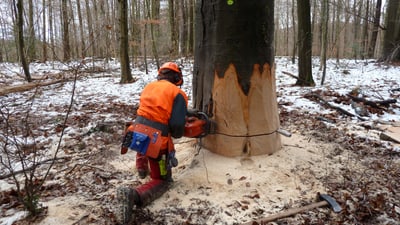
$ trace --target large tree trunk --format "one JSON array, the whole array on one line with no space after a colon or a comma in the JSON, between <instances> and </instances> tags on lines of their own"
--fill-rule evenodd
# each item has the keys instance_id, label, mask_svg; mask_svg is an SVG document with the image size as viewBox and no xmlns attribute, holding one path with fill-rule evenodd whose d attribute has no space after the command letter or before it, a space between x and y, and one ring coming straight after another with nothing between
<instances>
[{"instance_id":1,"label":"large tree trunk","mask_svg":"<svg viewBox=\"0 0 400 225\"><path fill-rule=\"evenodd\" d=\"M393 62L400 61L400 23L398 22L400 19L400 2L397 0L389 0L387 7L386 31L385 31L383 47L383 54L382 59L389 62Z\"/></svg>"},{"instance_id":2,"label":"large tree trunk","mask_svg":"<svg viewBox=\"0 0 400 225\"><path fill-rule=\"evenodd\" d=\"M206 112L217 123L216 134L206 136L203 141L204 147L218 154L230 156L270 154L280 149L281 145L280 137L276 130L280 127L276 96L273 43L274 31L273 17L274 13L274 1L268 0L228 1L206 0L199 0L196 6L196 42L193 86L194 102L194 107Z\"/></svg>"}]
</instances>

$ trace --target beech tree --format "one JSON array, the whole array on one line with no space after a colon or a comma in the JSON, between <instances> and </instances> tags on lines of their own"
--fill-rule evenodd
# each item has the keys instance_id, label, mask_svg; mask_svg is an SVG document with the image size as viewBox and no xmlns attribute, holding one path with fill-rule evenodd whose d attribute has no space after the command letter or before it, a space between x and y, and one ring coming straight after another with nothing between
<instances>
[{"instance_id":1,"label":"beech tree","mask_svg":"<svg viewBox=\"0 0 400 225\"><path fill-rule=\"evenodd\" d=\"M274 1L268 0L227 1L211 0L199 0L196 4L195 58L193 84L194 107L206 112L215 121L217 125L215 134L206 136L203 141L203 146L218 154L229 156L270 154L280 149L281 145L280 135L276 132L280 126L277 106L274 65L274 50L273 46L274 40Z\"/></svg>"}]
</instances>

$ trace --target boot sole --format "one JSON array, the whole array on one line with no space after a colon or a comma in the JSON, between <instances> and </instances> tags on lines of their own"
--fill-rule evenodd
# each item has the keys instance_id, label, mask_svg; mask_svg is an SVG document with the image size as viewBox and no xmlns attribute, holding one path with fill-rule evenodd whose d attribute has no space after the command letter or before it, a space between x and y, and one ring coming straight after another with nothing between
<instances>
[{"instance_id":1,"label":"boot sole","mask_svg":"<svg viewBox=\"0 0 400 225\"><path fill-rule=\"evenodd\" d=\"M126 225L128 224L132 221L133 217L133 203L131 199L132 199L132 191L131 189L126 187L122 187L117 189L117 198L119 205L118 212L117 210L116 216L118 224Z\"/></svg>"}]
</instances>

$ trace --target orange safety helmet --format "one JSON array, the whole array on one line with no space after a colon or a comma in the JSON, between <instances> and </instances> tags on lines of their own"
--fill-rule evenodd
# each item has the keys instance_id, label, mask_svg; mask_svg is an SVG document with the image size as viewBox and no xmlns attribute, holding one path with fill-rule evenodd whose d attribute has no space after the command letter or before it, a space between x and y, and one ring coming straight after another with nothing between
<instances>
[{"instance_id":1,"label":"orange safety helmet","mask_svg":"<svg viewBox=\"0 0 400 225\"><path fill-rule=\"evenodd\" d=\"M158 73L158 78L159 80L165 78L172 82L173 83L177 86L179 86L183 84L183 78L182 73L180 68L176 63L172 62L166 62L159 68Z\"/></svg>"}]
</instances>

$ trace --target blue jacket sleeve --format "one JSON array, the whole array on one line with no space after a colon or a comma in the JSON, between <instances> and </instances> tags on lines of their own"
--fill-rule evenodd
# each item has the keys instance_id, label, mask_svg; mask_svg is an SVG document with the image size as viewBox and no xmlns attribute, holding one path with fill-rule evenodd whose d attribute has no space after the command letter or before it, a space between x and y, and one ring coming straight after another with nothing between
<instances>
[{"instance_id":1,"label":"blue jacket sleeve","mask_svg":"<svg viewBox=\"0 0 400 225\"><path fill-rule=\"evenodd\" d=\"M171 116L169 122L169 127L171 132L171 136L175 138L179 138L183 136L184 132L184 128L186 121L185 117L187 112L187 104L184 97L180 94L178 94L175 98L173 103L173 107L171 112Z\"/></svg>"}]
</instances>

